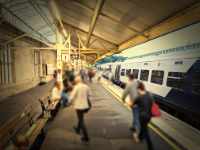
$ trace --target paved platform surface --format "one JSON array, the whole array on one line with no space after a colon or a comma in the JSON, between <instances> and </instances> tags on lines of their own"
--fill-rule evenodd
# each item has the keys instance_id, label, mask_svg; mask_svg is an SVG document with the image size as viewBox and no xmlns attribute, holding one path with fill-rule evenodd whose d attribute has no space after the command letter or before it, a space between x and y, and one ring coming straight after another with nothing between
<instances>
[{"instance_id":1,"label":"paved platform surface","mask_svg":"<svg viewBox=\"0 0 200 150\"><path fill-rule=\"evenodd\" d=\"M147 150L145 142L137 144L133 141L131 134L128 128L129 128L131 120L131 114L129 110L128 110L122 105L106 90L99 84L94 83L90 85L92 92L92 103L93 107L91 111L86 115L86 123L91 140L88 145L81 143L79 135L75 134L72 128L77 122L75 111L72 107L69 107L61 109L53 121L49 125L47 130L47 134L43 144L41 148L43 150ZM173 150L173 148L169 145L167 143L151 130L151 136L154 144L155 150Z\"/></svg>"},{"instance_id":2,"label":"paved platform surface","mask_svg":"<svg viewBox=\"0 0 200 150\"><path fill-rule=\"evenodd\" d=\"M38 101L39 98L42 97L48 96L53 86L53 81L50 81L50 82L44 85L38 86L35 87L23 92L7 98L0 102L0 126L15 115L24 109L27 105L27 104L31 104L35 111L41 111L40 104Z\"/></svg>"},{"instance_id":3,"label":"paved platform surface","mask_svg":"<svg viewBox=\"0 0 200 150\"><path fill-rule=\"evenodd\" d=\"M179 145L185 149L192 150L200 150L200 131L194 128L182 121L163 111L162 112L162 116L158 118L153 118L151 121L152 125L153 125L160 130L169 138L175 143L175 141ZM121 100L123 89L122 89L119 87L104 79L102 79L102 85L106 87L105 88L115 95L118 99L119 100Z\"/></svg>"}]
</instances>

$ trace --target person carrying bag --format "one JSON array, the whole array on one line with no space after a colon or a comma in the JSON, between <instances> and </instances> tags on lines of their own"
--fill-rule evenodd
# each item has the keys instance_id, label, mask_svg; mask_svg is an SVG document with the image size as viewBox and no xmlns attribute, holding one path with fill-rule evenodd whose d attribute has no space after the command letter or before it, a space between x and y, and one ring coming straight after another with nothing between
<instances>
[{"instance_id":1,"label":"person carrying bag","mask_svg":"<svg viewBox=\"0 0 200 150\"><path fill-rule=\"evenodd\" d=\"M75 79L76 84L70 96L70 99L73 104L75 110L76 110L78 121L77 126L74 127L75 132L78 134L82 133L81 141L84 142L89 142L89 139L86 126L85 125L84 117L85 115L91 108L92 107L90 99L91 93L90 88L82 81L81 76L77 75Z\"/></svg>"}]
</instances>

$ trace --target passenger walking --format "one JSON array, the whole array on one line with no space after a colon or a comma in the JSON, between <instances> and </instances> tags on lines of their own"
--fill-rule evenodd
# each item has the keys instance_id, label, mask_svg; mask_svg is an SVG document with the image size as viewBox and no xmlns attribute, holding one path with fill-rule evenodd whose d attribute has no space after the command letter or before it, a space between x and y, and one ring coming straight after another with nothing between
<instances>
[{"instance_id":1,"label":"passenger walking","mask_svg":"<svg viewBox=\"0 0 200 150\"><path fill-rule=\"evenodd\" d=\"M141 141L145 139L147 143L148 149L149 150L153 150L153 145L149 134L148 127L148 123L150 122L152 115L151 108L152 110L153 99L151 95L145 89L145 87L143 83L139 83L138 86L138 91L139 97L135 100L134 104L136 104L138 106L139 110L139 117L141 128L139 136L139 138Z\"/></svg>"},{"instance_id":2,"label":"passenger walking","mask_svg":"<svg viewBox=\"0 0 200 150\"><path fill-rule=\"evenodd\" d=\"M86 82L87 78L87 75L85 70L83 69L81 69L80 72L81 77L83 82Z\"/></svg>"},{"instance_id":3,"label":"passenger walking","mask_svg":"<svg viewBox=\"0 0 200 150\"><path fill-rule=\"evenodd\" d=\"M92 78L93 78L95 74L93 70L91 69L89 69L88 72L89 81L92 82Z\"/></svg>"},{"instance_id":4,"label":"passenger walking","mask_svg":"<svg viewBox=\"0 0 200 150\"><path fill-rule=\"evenodd\" d=\"M91 93L90 88L84 83L83 82L80 75L77 75L75 79L76 85L74 87L70 96L70 98L73 104L77 114L78 122L77 126L73 128L78 135L82 130L83 137L82 135L81 139L84 142L89 142L89 139L86 126L85 125L84 116L87 111L88 111L91 106L89 102L90 101L90 97Z\"/></svg>"},{"instance_id":5,"label":"passenger walking","mask_svg":"<svg viewBox=\"0 0 200 150\"><path fill-rule=\"evenodd\" d=\"M137 99L138 95L137 89L138 83L139 82L135 79L133 74L129 74L128 76L129 80L129 83L127 84L122 96L122 100L125 101L126 97L129 95L130 100L130 104L129 104L132 110L132 117L133 117L132 121L132 125L130 129L132 132L133 130L133 137L136 142L139 142L139 138L138 137L140 130L139 113L139 109L136 104L133 106L134 101Z\"/></svg>"},{"instance_id":6,"label":"passenger walking","mask_svg":"<svg viewBox=\"0 0 200 150\"><path fill-rule=\"evenodd\" d=\"M63 80L63 83L64 89L62 90L61 101L62 106L65 107L69 104L69 93L72 89L71 84L70 86L69 82L67 78Z\"/></svg>"}]
</instances>

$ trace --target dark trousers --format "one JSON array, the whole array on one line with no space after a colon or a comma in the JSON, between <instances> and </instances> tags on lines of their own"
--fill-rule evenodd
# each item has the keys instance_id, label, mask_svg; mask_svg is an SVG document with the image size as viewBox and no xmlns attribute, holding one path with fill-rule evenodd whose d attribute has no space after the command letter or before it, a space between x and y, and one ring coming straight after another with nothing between
<instances>
[{"instance_id":1,"label":"dark trousers","mask_svg":"<svg viewBox=\"0 0 200 150\"><path fill-rule=\"evenodd\" d=\"M140 134L139 136L141 140L146 140L147 144L148 150L153 150L154 148L153 149L153 144L150 137L148 128L148 124L150 120L150 118L145 116L141 116L140 119L140 123L141 127Z\"/></svg>"},{"instance_id":2,"label":"dark trousers","mask_svg":"<svg viewBox=\"0 0 200 150\"><path fill-rule=\"evenodd\" d=\"M84 122L84 118L85 110L76 110L77 115L78 119L78 122L77 129L80 133L81 130L83 134L83 138L89 139L88 138L88 136L87 129Z\"/></svg>"}]
</instances>

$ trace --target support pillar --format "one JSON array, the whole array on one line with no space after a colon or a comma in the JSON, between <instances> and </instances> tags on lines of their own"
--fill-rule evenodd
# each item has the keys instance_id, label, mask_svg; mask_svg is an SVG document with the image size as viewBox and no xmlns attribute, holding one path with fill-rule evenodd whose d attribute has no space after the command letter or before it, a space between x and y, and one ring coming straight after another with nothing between
<instances>
[{"instance_id":1,"label":"support pillar","mask_svg":"<svg viewBox=\"0 0 200 150\"><path fill-rule=\"evenodd\" d=\"M61 55L62 41L62 36L58 30L56 32L56 36L57 46L56 44L57 52L57 69L62 69L62 62Z\"/></svg>"}]
</instances>

